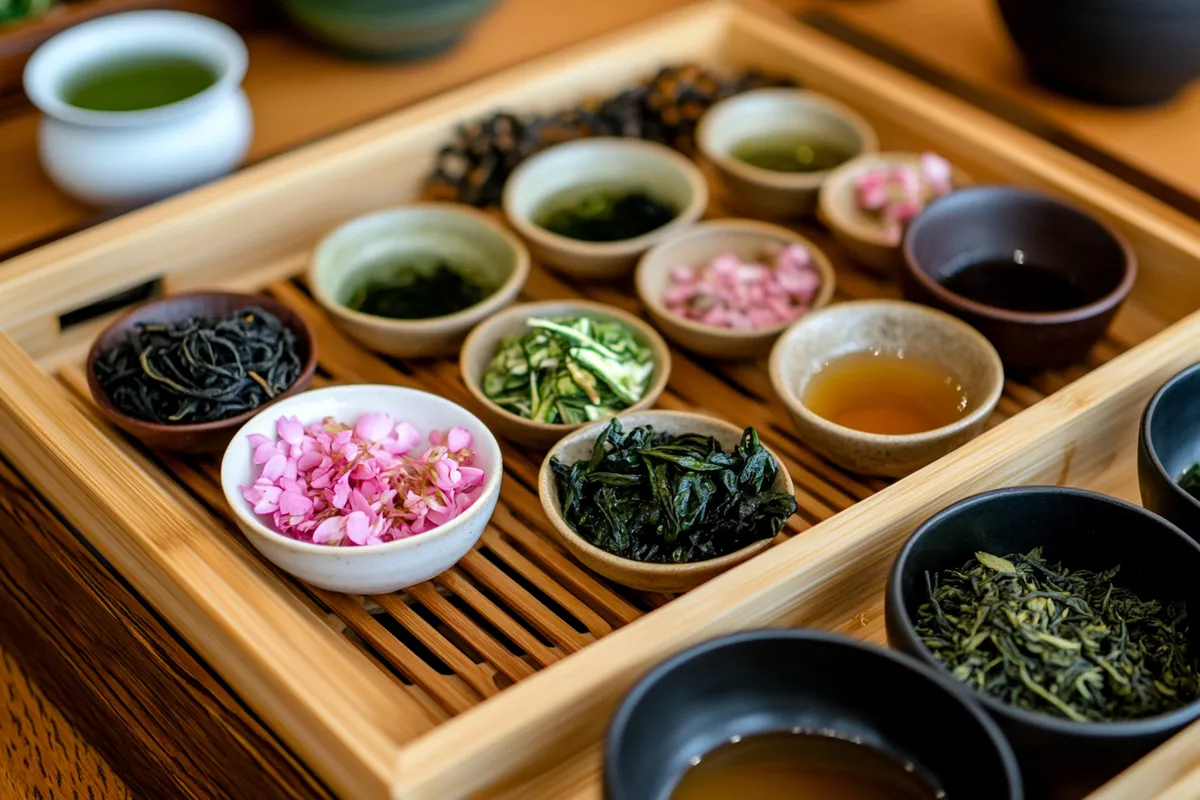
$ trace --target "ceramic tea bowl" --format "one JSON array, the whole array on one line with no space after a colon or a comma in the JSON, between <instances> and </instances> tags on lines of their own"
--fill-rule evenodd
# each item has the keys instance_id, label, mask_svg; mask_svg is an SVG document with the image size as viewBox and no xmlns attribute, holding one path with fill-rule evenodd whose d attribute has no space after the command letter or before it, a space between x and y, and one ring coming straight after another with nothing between
<instances>
[{"instance_id":1,"label":"ceramic tea bowl","mask_svg":"<svg viewBox=\"0 0 1200 800\"><path fill-rule=\"evenodd\" d=\"M1146 507L1173 522L1194 538L1200 541L1200 501L1179 486L1180 477L1200 460L1200 364L1195 364L1172 377L1156 392L1145 409L1139 430L1138 471L1142 502Z\"/></svg>"},{"instance_id":2,"label":"ceramic tea bowl","mask_svg":"<svg viewBox=\"0 0 1200 800\"><path fill-rule=\"evenodd\" d=\"M645 396L624 412L645 410L653 406L666 387L671 368L670 352L665 342L653 327L638 317L608 305L581 300L555 300L518 304L493 315L474 329L464 343L459 360L461 376L468 391L474 399L477 411L495 433L537 450L545 451L569 433L582 426L571 424L553 424L527 419L500 407L487 397L483 390L483 376L504 339L528 332L527 320L532 317L563 317L586 316L596 319L618 322L630 330L638 341L650 349L655 367L649 379Z\"/></svg>"},{"instance_id":3,"label":"ceramic tea bowl","mask_svg":"<svg viewBox=\"0 0 1200 800\"><path fill-rule=\"evenodd\" d=\"M811 213L816 209L819 189L831 170L808 172L780 172L753 166L733 156L734 151L749 141L782 137L809 137L838 147L852 157L878 150L878 142L874 130L859 114L831 98L806 90L786 88L766 88L745 92L714 104L702 118L697 128L696 139L700 152L713 166L735 205L756 215L770 217L793 217Z\"/></svg>"},{"instance_id":4,"label":"ceramic tea bowl","mask_svg":"<svg viewBox=\"0 0 1200 800\"><path fill-rule=\"evenodd\" d=\"M455 354L469 330L513 302L523 287L530 271L530 255L520 240L483 213L465 205L450 203L422 203L374 212L347 222L320 241L309 265L308 282L314 297L340 329L372 350L396 357L429 357ZM395 319L356 311L346 305L359 284L389 259L414 254L434 256L472 270L495 290L482 301L452 314L416 320Z\"/></svg>"},{"instance_id":5,"label":"ceramic tea bowl","mask_svg":"<svg viewBox=\"0 0 1200 800\"><path fill-rule=\"evenodd\" d=\"M628 274L644 252L700 219L708 207L708 186L698 166L671 148L653 142L609 137L597 137L563 143L544 150L521 163L509 177L503 189L502 206L510 224L528 244L536 260L567 275L583 279L609 279ZM659 201L673 204L678 211L673 221L637 237L609 242L584 241L556 234L538 225L538 218L549 210L547 206L566 197L580 199L595 191L645 191Z\"/></svg>"},{"instance_id":6,"label":"ceramic tea bowl","mask_svg":"<svg viewBox=\"0 0 1200 800\"><path fill-rule=\"evenodd\" d=\"M561 498L551 465L554 459L569 465L591 457L595 442L611 421L603 420L578 429L563 437L546 455L538 475L538 493L546 516L564 547L584 565L605 578L631 588L650 592L673 593L686 591L747 560L772 545L774 539L764 539L718 558L681 564L646 563L618 556L592 544L573 529L564 519ZM648 425L658 432L673 434L693 433L714 437L727 452L740 442L743 429L724 421L704 415L678 411L653 410L621 414L619 418L625 430ZM767 449L779 468L772 489L790 494L795 490L789 474L776 455Z\"/></svg>"},{"instance_id":7,"label":"ceramic tea bowl","mask_svg":"<svg viewBox=\"0 0 1200 800\"><path fill-rule=\"evenodd\" d=\"M1186 601L1190 609L1200 607L1200 584L1194 579L1200 568L1200 546L1168 521L1135 505L1094 492L1054 485L1001 489L969 497L936 514L917 529L895 560L886 592L886 622L889 644L950 676L917 634L914 622L918 608L929 599L925 574L963 566L980 550L1000 557L1044 547L1044 558L1072 570L1104 570L1121 565L1115 583L1147 600ZM1036 799L1081 798L1200 716L1200 701L1166 714L1128 722L1079 722L1016 708L973 689L975 701L997 722L1016 753L1025 780L1026 796ZM1193 627L1193 646L1200 645L1200 633Z\"/></svg>"},{"instance_id":8,"label":"ceramic tea bowl","mask_svg":"<svg viewBox=\"0 0 1200 800\"><path fill-rule=\"evenodd\" d=\"M773 388L783 402L800 437L807 446L837 464L857 473L902 477L940 458L980 434L1001 395L1004 381L1003 368L994 348L974 329L946 314L911 303L881 300L839 303L804 316L779 338L771 354L769 370ZM807 407L803 398L811 380L827 364L843 356L874 350L898 352L937 364L961 383L968 399L968 411L952 424L921 433L896 435L862 432L828 421Z\"/></svg>"},{"instance_id":9,"label":"ceramic tea bowl","mask_svg":"<svg viewBox=\"0 0 1200 800\"><path fill-rule=\"evenodd\" d=\"M240 415L207 423L170 425L141 420L123 413L112 403L96 375L95 364L101 353L123 341L140 325L179 322L192 317L221 317L247 307L260 307L276 317L295 334L301 370L297 379L275 402L304 391L311 382L317 366L317 343L315 334L306 321L289 307L265 295L216 292L196 292L169 296L148 301L137 306L115 321L97 337L87 357L86 370L89 391L100 412L115 425L153 450L184 453L212 453L222 451L238 429L262 410L271 407L271 403Z\"/></svg>"},{"instance_id":10,"label":"ceramic tea bowl","mask_svg":"<svg viewBox=\"0 0 1200 800\"><path fill-rule=\"evenodd\" d=\"M236 432L221 462L221 487L237 523L253 546L265 557L281 569L310 584L331 591L365 595L389 593L423 582L447 570L475 545L489 521L499 497L503 471L500 444L481 421L467 410L445 399L423 391L387 385L352 385L323 388L299 394L259 413ZM247 438L256 433L275 440L277 419L294 415L305 425L330 417L351 425L366 413L387 412L396 422L409 421L426 437L433 428L443 432L459 425L467 430L473 438L474 465L486 473L482 490L472 505L456 517L429 531L411 537L377 545L355 546L331 546L295 540L272 529L269 517L256 515L239 488L252 485L259 470L252 462L254 451Z\"/></svg>"},{"instance_id":11,"label":"ceramic tea bowl","mask_svg":"<svg viewBox=\"0 0 1200 800\"><path fill-rule=\"evenodd\" d=\"M281 0L281 6L298 28L313 39L339 52L356 57L370 59L415 59L433 56L456 44L484 14L496 4L497 0Z\"/></svg>"},{"instance_id":12,"label":"ceramic tea bowl","mask_svg":"<svg viewBox=\"0 0 1200 800\"><path fill-rule=\"evenodd\" d=\"M751 330L718 327L686 318L668 309L662 298L669 287L671 270L677 266L700 267L721 254L733 252L745 263L763 263L766 248L798 244L806 248L812 256L811 266L820 275L821 283L811 305L812 310L826 306L833 297L836 283L834 268L826 255L809 240L787 228L753 220L732 219L702 222L651 249L640 260L635 275L636 287L639 298L657 327L665 336L686 349L713 358L752 358L765 355L787 324Z\"/></svg>"},{"instance_id":13,"label":"ceramic tea bowl","mask_svg":"<svg viewBox=\"0 0 1200 800\"><path fill-rule=\"evenodd\" d=\"M1000 15L1035 79L1056 91L1090 101L1114 105L1144 105L1168 101L1200 73L1200 7L1189 0L1059 0L1049 4L1035 0L998 0Z\"/></svg>"},{"instance_id":14,"label":"ceramic tea bowl","mask_svg":"<svg viewBox=\"0 0 1200 800\"><path fill-rule=\"evenodd\" d=\"M802 630L766 630L737 633L698 644L653 668L625 697L609 725L604 752L605 797L609 800L666 800L694 759L731 740L765 733L820 732L854 740L906 762L921 765L950 797L968 797L974 800L1021 800L1022 788L1015 757L996 726L951 678L904 655L833 634Z\"/></svg>"},{"instance_id":15,"label":"ceramic tea bowl","mask_svg":"<svg viewBox=\"0 0 1200 800\"><path fill-rule=\"evenodd\" d=\"M1007 367L1034 368L1066 364L1080 360L1103 335L1133 286L1137 271L1136 258L1126 240L1106 222L1071 204L1033 190L991 184L963 189L934 201L911 224L904 239L901 285L905 297L953 313L979 330L993 343ZM985 259L1002 259L1039 265L1062 275L1081 294L1080 306L1047 312L1013 310L972 300L950 291L940 281L967 265Z\"/></svg>"}]
</instances>

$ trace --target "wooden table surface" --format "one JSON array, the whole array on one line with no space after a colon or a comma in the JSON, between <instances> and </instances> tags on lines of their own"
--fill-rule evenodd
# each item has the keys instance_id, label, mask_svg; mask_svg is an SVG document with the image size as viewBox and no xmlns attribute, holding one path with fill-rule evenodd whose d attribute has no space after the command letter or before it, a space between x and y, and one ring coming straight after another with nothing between
<instances>
[{"instance_id":1,"label":"wooden table surface","mask_svg":"<svg viewBox=\"0 0 1200 800\"><path fill-rule=\"evenodd\" d=\"M287 786L269 796L323 797L326 791L123 583L0 462L0 620L0 744L0 798L207 796L228 790ZM676 6L687 0L618 0L581 4L579 13L564 13L562 0L507 0L464 44L440 59L413 65L367 64L336 59L280 30L250 33L251 68L245 85L254 105L257 128L250 159L260 160L496 70ZM773 0L790 10L817 10L944 73L1039 116L1091 146L1110 153L1183 194L1200 199L1200 152L1192 145L1200 126L1200 83L1168 106L1145 110L1113 110L1076 103L1029 84L988 0ZM21 108L0 121L0 253L24 247L95 220L98 214L57 193L40 171L35 152L36 113ZM55 626L46 605L65 595L102 606L91 626ZM172 752L164 732L181 720L155 719L165 707L183 715L196 744L192 753ZM29 530L49 531L46 541L27 547ZM128 752L130 742L145 742L144 752Z\"/></svg>"}]
</instances>

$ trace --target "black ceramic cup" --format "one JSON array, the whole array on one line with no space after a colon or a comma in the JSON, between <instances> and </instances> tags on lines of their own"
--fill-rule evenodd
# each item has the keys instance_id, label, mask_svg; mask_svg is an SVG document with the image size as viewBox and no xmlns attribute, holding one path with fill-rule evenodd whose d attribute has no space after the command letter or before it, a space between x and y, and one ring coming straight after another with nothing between
<instances>
[{"instance_id":1,"label":"black ceramic cup","mask_svg":"<svg viewBox=\"0 0 1200 800\"><path fill-rule=\"evenodd\" d=\"M1139 432L1138 471L1141 497L1144 505L1177 525L1200 542L1200 501L1179 487L1178 482L1183 473L1200 460L1200 362L1173 376L1153 396L1143 414Z\"/></svg>"},{"instance_id":2,"label":"black ceramic cup","mask_svg":"<svg viewBox=\"0 0 1200 800\"><path fill-rule=\"evenodd\" d=\"M1066 364L1080 360L1105 333L1111 321L1132 288L1136 275L1136 260L1126 240L1110 226L1089 213L1066 202L1032 190L1002 185L983 185L960 190L935 200L916 218L904 236L901 284L905 298L948 311L974 326L992 342L1007 367L1032 368ZM942 282L962 268L986 260L1017 260L1060 273L1083 300L1079 307L1047 312L1019 311L978 302L947 289Z\"/></svg>"},{"instance_id":3,"label":"black ceramic cup","mask_svg":"<svg viewBox=\"0 0 1200 800\"><path fill-rule=\"evenodd\" d=\"M830 730L843 737L859 737L863 743L925 768L953 798L976 800L1017 800L1021 798L1020 779L1014 757L994 724L968 701L966 691L950 679L903 655L828 633L793 630L766 630L736 634L708 641L677 655L655 668L628 693L609 726L605 752L605 791L607 800L666 800L693 759L736 737L773 732Z\"/></svg>"},{"instance_id":4,"label":"black ceramic cup","mask_svg":"<svg viewBox=\"0 0 1200 800\"><path fill-rule=\"evenodd\" d=\"M1044 547L1044 557L1072 569L1102 570L1121 565L1116 582L1147 600L1186 601L1194 616L1200 612L1200 546L1178 528L1143 508L1092 491L1054 486L1002 489L970 497L940 512L917 529L895 561L886 593L886 621L889 643L950 675L920 639L912 623L919 606L927 601L926 573L962 566L979 550L1001 556ZM1014 708L981 692L971 693L1000 726L1018 757L1029 800L1081 798L1200 716L1200 702L1194 702L1169 713L1132 722L1082 723ZM1200 647L1200 626L1193 624L1193 639Z\"/></svg>"},{"instance_id":5,"label":"black ceramic cup","mask_svg":"<svg viewBox=\"0 0 1200 800\"><path fill-rule=\"evenodd\" d=\"M1113 105L1146 105L1168 100L1200 73L1200 3L1189 0L998 0L998 8L1013 40L1024 57L1034 78L1053 90L1086 100Z\"/></svg>"}]
</instances>

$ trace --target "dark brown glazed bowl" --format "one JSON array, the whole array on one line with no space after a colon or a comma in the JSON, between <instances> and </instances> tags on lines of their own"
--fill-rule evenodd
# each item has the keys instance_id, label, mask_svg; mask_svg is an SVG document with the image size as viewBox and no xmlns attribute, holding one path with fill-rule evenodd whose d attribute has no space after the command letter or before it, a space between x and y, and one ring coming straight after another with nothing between
<instances>
[{"instance_id":1,"label":"dark brown glazed bowl","mask_svg":"<svg viewBox=\"0 0 1200 800\"><path fill-rule=\"evenodd\" d=\"M1062 365L1080 360L1103 335L1134 284L1137 262L1126 240L1108 224L1076 206L1032 190L992 184L964 189L933 201L911 225L904 239L901 285L905 297L946 311L973 325L993 343L1008 368L1032 368ZM1091 299L1085 306L1054 312L1021 312L978 303L947 290L937 280L966 263L988 258L1007 258L1020 249L1030 262L1057 268L1069 275Z\"/></svg>"},{"instance_id":2,"label":"dark brown glazed bowl","mask_svg":"<svg viewBox=\"0 0 1200 800\"><path fill-rule=\"evenodd\" d=\"M317 362L316 336L306 321L288 307L264 295L216 292L180 294L151 300L137 306L114 322L97 337L87 357L86 370L89 389L93 400L105 417L115 425L153 450L186 453L212 453L222 451L239 428L270 403L237 416L203 424L167 425L141 420L122 413L112 403L98 381L94 367L99 354L125 339L136 325L150 322L171 323L195 316L221 316L248 306L257 306L274 315L296 335L298 352L302 365L298 379L272 402L301 392L311 384Z\"/></svg>"}]
</instances>

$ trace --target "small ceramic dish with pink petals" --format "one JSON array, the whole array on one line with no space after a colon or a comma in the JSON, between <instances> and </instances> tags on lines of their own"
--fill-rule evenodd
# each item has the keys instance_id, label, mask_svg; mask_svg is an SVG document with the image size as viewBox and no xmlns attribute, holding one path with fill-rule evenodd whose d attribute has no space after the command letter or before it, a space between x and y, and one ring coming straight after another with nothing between
<instances>
[{"instance_id":1,"label":"small ceramic dish with pink petals","mask_svg":"<svg viewBox=\"0 0 1200 800\"><path fill-rule=\"evenodd\" d=\"M396 386L358 385L326 388L302 393L274 404L250 420L236 433L221 462L222 491L239 525L254 547L274 565L313 586L337 592L367 595L390 593L428 580L450 568L476 544L493 512L501 490L502 458L498 442L484 424L467 410L437 395Z\"/></svg>"},{"instance_id":2,"label":"small ceramic dish with pink petals","mask_svg":"<svg viewBox=\"0 0 1200 800\"><path fill-rule=\"evenodd\" d=\"M648 251L639 262L635 279L638 296L660 331L679 346L705 356L724 359L756 358L767 354L776 338L792 323L810 311L828 305L835 291L835 273L829 258L808 239L783 226L743 219L729 219L700 223Z\"/></svg>"},{"instance_id":3,"label":"small ceramic dish with pink petals","mask_svg":"<svg viewBox=\"0 0 1200 800\"><path fill-rule=\"evenodd\" d=\"M889 277L897 275L902 261L901 246L906 226L934 199L971 184L970 177L935 153L881 152L861 155L833 170L820 189L817 216L854 260L877 274Z\"/></svg>"}]
</instances>

